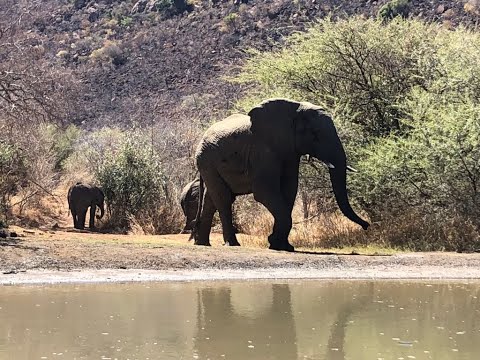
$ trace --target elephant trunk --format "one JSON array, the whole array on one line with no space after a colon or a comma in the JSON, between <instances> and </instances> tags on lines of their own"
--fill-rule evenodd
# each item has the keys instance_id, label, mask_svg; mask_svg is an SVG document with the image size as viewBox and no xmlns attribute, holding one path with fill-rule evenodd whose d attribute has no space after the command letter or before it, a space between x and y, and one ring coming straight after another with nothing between
<instances>
[{"instance_id":1,"label":"elephant trunk","mask_svg":"<svg viewBox=\"0 0 480 360\"><path fill-rule=\"evenodd\" d=\"M341 211L347 218L361 226L365 231L368 227L369 223L364 220L357 215L352 208L349 202L347 193L346 182L346 173L347 169L346 164L335 164L335 168L329 168L330 177L336 201Z\"/></svg>"}]
</instances>

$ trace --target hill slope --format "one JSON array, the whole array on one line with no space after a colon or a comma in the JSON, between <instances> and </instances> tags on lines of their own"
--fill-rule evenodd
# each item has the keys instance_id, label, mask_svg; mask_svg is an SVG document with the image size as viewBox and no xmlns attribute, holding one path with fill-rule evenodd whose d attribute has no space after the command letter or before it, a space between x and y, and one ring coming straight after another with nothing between
<instances>
[{"instance_id":1,"label":"hill slope","mask_svg":"<svg viewBox=\"0 0 480 360\"><path fill-rule=\"evenodd\" d=\"M170 10L148 11L148 6L143 10L141 4L163 3L167 1L75 0L48 0L40 2L24 2L30 6L29 15L23 18L24 29L31 47L41 51L41 60L46 66L71 75L75 80L75 94L68 122L82 123L87 127L96 127L111 124L141 124L169 120L199 119L205 121L218 118L231 108L244 89L225 82L221 77L232 73L245 57L247 48L270 49L280 46L287 35L304 29L314 20L325 16L344 17L357 14L373 17L387 1L300 0L296 1L278 0L250 1L246 4L234 5L232 1L194 1L189 11L179 14ZM476 1L469 1L467 5L461 1L426 1L412 0L410 6L410 16L417 16L430 21L438 21L450 26L462 23L471 26L477 23ZM4 0L4 19L24 12L25 7L12 0Z\"/></svg>"}]
</instances>

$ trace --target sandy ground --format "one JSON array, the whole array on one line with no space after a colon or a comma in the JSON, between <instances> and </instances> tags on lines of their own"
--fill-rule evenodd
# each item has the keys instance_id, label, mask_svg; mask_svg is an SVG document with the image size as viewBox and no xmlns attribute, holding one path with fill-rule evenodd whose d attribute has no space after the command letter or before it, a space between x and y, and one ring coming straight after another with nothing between
<instances>
[{"instance_id":1,"label":"sandy ground","mask_svg":"<svg viewBox=\"0 0 480 360\"><path fill-rule=\"evenodd\" d=\"M212 234L212 247L194 246L188 239L188 235L143 236L102 234L67 230L26 230L17 228L18 238L0 239L0 284L29 284L75 282L150 281L180 281L242 279L332 278L345 279L480 279L480 254L432 253L399 253L391 255L346 255L317 251L301 251L293 253L279 252L261 248L238 247L230 248L221 245L221 234Z\"/></svg>"}]
</instances>

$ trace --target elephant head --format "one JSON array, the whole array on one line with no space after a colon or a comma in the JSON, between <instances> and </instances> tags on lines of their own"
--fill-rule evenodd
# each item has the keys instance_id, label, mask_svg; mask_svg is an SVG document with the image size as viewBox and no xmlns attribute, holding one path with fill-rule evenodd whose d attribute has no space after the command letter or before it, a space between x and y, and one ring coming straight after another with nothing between
<instances>
[{"instance_id":1,"label":"elephant head","mask_svg":"<svg viewBox=\"0 0 480 360\"><path fill-rule=\"evenodd\" d=\"M94 187L90 190L93 192L93 198L96 205L100 210L100 215L96 215L97 220L98 219L101 219L104 215L104 199L105 197L103 192L100 188L96 187Z\"/></svg>"},{"instance_id":2,"label":"elephant head","mask_svg":"<svg viewBox=\"0 0 480 360\"><path fill-rule=\"evenodd\" d=\"M346 184L347 161L345 152L332 120L321 107L305 102L296 102L284 99L271 99L260 104L249 112L252 124L251 129L253 134L263 142L269 144L270 148L285 159L307 155L312 156L324 162L329 167L330 179L337 204L344 215L352 221L358 224L364 229L368 229L369 223L359 217L351 207L348 198Z\"/></svg>"}]
</instances>

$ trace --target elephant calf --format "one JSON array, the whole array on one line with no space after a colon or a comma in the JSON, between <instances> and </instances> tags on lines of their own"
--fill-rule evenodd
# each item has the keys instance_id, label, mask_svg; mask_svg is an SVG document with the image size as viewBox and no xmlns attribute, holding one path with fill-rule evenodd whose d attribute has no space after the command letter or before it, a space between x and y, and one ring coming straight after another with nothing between
<instances>
[{"instance_id":1,"label":"elephant calf","mask_svg":"<svg viewBox=\"0 0 480 360\"><path fill-rule=\"evenodd\" d=\"M100 216L97 215L97 219L101 219L104 214L104 194L100 188L79 182L69 188L68 193L68 199L69 209L72 215L75 229L84 229L87 210L90 206L90 211L89 228L94 230L95 226L94 221L96 209L97 205L100 210Z\"/></svg>"},{"instance_id":2,"label":"elephant calf","mask_svg":"<svg viewBox=\"0 0 480 360\"><path fill-rule=\"evenodd\" d=\"M198 208L199 192L200 180L201 179L197 178L190 182L183 188L180 199L180 204L184 214L186 217L186 223L181 233L183 234L187 233L192 230L195 220Z\"/></svg>"},{"instance_id":3,"label":"elephant calf","mask_svg":"<svg viewBox=\"0 0 480 360\"><path fill-rule=\"evenodd\" d=\"M193 230L198 209L199 203L199 194L200 180L201 179L197 178L187 184L183 189L180 198L180 204L184 214L186 217L186 222L181 234L188 233ZM238 233L237 227L234 223L234 232Z\"/></svg>"}]
</instances>

